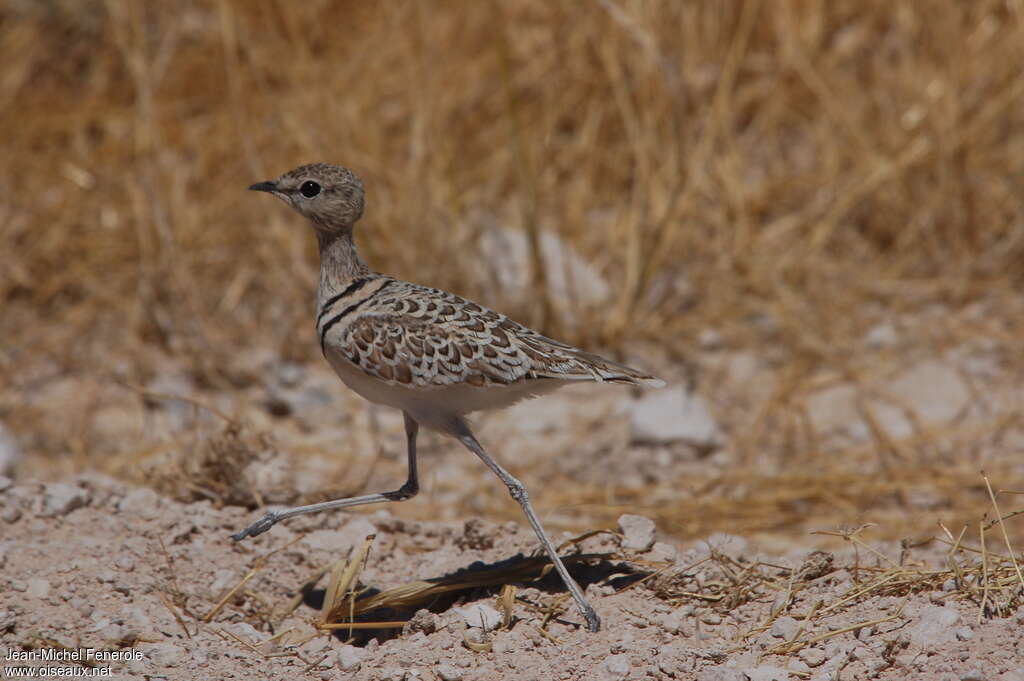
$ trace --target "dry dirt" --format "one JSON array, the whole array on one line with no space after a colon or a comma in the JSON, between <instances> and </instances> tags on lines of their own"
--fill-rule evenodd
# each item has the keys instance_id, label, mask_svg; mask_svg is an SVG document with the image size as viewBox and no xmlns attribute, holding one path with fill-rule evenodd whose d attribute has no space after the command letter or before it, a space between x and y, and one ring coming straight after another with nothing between
<instances>
[{"instance_id":1,"label":"dry dirt","mask_svg":"<svg viewBox=\"0 0 1024 681\"><path fill-rule=\"evenodd\" d=\"M605 622L600 634L588 634L556 582L508 579L516 588L505 623L499 587L457 590L409 608L367 613L356 620L412 620L402 628L317 633L327 577L296 600L300 587L323 567L347 555L375 535L358 580L366 589L383 590L464 571L455 581L514 562L535 550L535 539L518 524L415 522L397 519L385 509L360 514L328 513L283 524L253 541L237 545L227 537L255 516L241 507L216 508L208 501L185 504L97 475L83 475L58 483L22 482L3 490L4 524L0 561L3 571L0 628L5 646L23 651L81 647L139 651L141 659L98 663L116 678L509 679L878 679L1024 680L1024 610L995 613L996 591L984 613L966 596L938 543L903 551L894 543L877 545L880 555L848 549L832 554L795 549L782 555L766 555L741 538L724 535L682 545L657 540L649 550L629 549L619 532L599 533L569 545L568 551L598 555L572 568ZM625 539L646 544L641 520Z\"/></svg>"},{"instance_id":2,"label":"dry dirt","mask_svg":"<svg viewBox=\"0 0 1024 681\"><path fill-rule=\"evenodd\" d=\"M195 382L185 366L170 362L144 387L107 376L68 376L40 365L21 369L12 416L37 414L46 427L2 445L18 461L10 477L0 476L0 636L9 650L37 652L90 647L139 657L97 664L116 677L156 678L493 679L694 679L732 681L787 679L1024 679L1023 577L1013 559L1021 542L1019 390L1015 375L1002 369L1000 351L978 340L941 355L904 362L893 349L878 348L873 369L852 381L820 380L799 396L814 447L804 453L790 439L771 436L751 459L743 443L783 384L769 360L713 347L693 356L701 364L708 425L668 409L660 423L704 433L712 443L650 441L660 420L636 421L637 410L657 409L656 396L687 390L686 374L673 364L659 369L670 388L637 393L601 386L566 391L476 419L481 439L526 483L547 528L575 559L571 567L605 622L600 634L586 633L563 589L533 557L538 546L515 505L479 462L452 442L425 433L421 445L422 494L408 502L294 519L239 545L228 536L256 519L265 505L293 504L394 488L405 474L401 418L387 410L368 409L321 364L292 364L262 350L240 356L225 370L235 383L229 388ZM918 336L931 322L923 317L887 333ZM57 442L75 442L63 457L50 456ZM323 630L317 626L353 621L358 627Z\"/></svg>"}]
</instances>

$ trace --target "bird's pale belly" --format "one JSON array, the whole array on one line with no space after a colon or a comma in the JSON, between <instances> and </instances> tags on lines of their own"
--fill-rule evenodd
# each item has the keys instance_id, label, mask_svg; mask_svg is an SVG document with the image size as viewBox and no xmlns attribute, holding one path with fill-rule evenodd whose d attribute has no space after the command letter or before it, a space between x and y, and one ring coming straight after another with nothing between
<instances>
[{"instance_id":1,"label":"bird's pale belly","mask_svg":"<svg viewBox=\"0 0 1024 681\"><path fill-rule=\"evenodd\" d=\"M447 432L452 419L478 411L501 408L552 391L566 383L556 380L536 380L524 381L508 386L479 387L466 384L459 384L427 388L402 386L388 383L367 374L340 354L328 347L327 360L346 386L368 401L397 408L407 412L424 426Z\"/></svg>"}]
</instances>

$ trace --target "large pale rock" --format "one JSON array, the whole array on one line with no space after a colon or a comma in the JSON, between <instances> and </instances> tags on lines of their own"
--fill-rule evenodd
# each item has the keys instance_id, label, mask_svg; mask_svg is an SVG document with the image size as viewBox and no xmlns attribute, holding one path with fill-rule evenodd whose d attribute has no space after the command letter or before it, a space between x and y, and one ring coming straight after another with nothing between
<instances>
[{"instance_id":1,"label":"large pale rock","mask_svg":"<svg viewBox=\"0 0 1024 681\"><path fill-rule=\"evenodd\" d=\"M679 387L673 387L647 393L631 405L631 424L633 441L643 443L665 443L677 441L684 441L703 449L711 449L721 444L721 432L717 423L710 413L704 400L698 395Z\"/></svg>"},{"instance_id":2,"label":"large pale rock","mask_svg":"<svg viewBox=\"0 0 1024 681\"><path fill-rule=\"evenodd\" d=\"M911 410L923 423L938 424L947 423L955 418L968 406L971 396L965 381L954 368L936 361L931 361L918 364L901 374L887 387L887 391Z\"/></svg>"},{"instance_id":3,"label":"large pale rock","mask_svg":"<svg viewBox=\"0 0 1024 681\"><path fill-rule=\"evenodd\" d=\"M555 233L545 230L539 234L539 246L550 293L554 299L565 301L570 305L575 304L589 305L600 304L609 298L611 289L598 270ZM511 296L519 298L529 293L531 278L530 248L526 231L502 228L492 228L482 234L479 241L479 247L483 262L487 265L488 278Z\"/></svg>"},{"instance_id":4,"label":"large pale rock","mask_svg":"<svg viewBox=\"0 0 1024 681\"><path fill-rule=\"evenodd\" d=\"M876 423L890 438L903 438L914 434L915 426L907 411L923 426L947 424L957 417L969 406L970 394L965 381L954 368L936 361L928 361L917 364L898 374L889 383L878 386L878 392L891 399L871 398L851 384L835 385L817 392L807 401L807 412L813 428L821 434L843 433L858 439L867 439L872 435L861 409L867 409Z\"/></svg>"}]
</instances>

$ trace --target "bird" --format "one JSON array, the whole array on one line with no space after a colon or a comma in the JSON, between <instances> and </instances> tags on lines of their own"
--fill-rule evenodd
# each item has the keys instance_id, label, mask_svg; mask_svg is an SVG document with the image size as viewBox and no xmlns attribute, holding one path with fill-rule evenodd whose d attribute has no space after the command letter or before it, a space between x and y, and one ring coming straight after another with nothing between
<instances>
[{"instance_id":1,"label":"bird","mask_svg":"<svg viewBox=\"0 0 1024 681\"><path fill-rule=\"evenodd\" d=\"M271 511L232 537L236 541L259 535L284 519L311 513L366 504L410 499L419 492L416 446L420 426L454 438L478 457L504 484L524 514L592 632L600 630L600 618L566 568L533 509L527 488L490 455L473 434L467 416L476 411L499 409L580 381L663 387L665 382L654 376L550 338L480 304L448 292L397 279L370 269L357 252L352 231L364 212L365 192L362 180L348 168L326 163L313 163L294 168L274 180L255 183L248 189L275 195L310 222L319 245L320 267L316 298L316 328L322 354L341 380L353 391L370 402L400 409L404 416L408 474L406 482L396 490Z\"/></svg>"}]
</instances>

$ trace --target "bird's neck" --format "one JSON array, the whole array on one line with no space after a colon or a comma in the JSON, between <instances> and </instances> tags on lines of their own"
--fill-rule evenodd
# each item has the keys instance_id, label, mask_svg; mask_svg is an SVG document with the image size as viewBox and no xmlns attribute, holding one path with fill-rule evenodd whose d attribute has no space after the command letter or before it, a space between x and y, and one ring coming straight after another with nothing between
<instances>
[{"instance_id":1,"label":"bird's neck","mask_svg":"<svg viewBox=\"0 0 1024 681\"><path fill-rule=\"evenodd\" d=\"M364 277L372 273L360 257L353 242L352 228L329 233L316 229L320 256L320 277L317 297L326 298L343 289L356 279Z\"/></svg>"}]
</instances>

